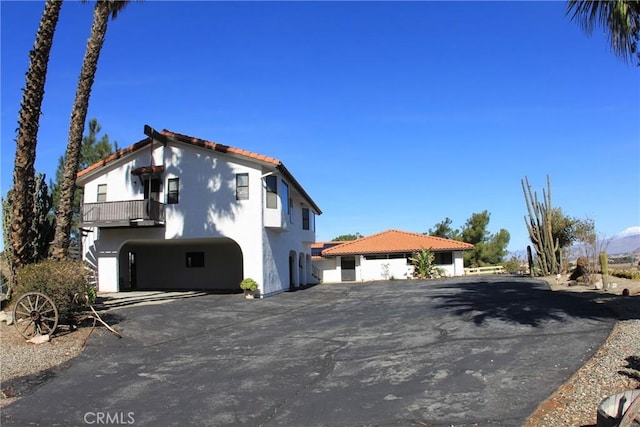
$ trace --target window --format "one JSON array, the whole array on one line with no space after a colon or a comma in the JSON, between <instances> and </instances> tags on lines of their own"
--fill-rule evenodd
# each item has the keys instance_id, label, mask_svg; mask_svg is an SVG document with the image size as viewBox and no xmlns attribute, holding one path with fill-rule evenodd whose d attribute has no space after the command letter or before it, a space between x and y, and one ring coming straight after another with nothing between
<instances>
[{"instance_id":1,"label":"window","mask_svg":"<svg viewBox=\"0 0 640 427\"><path fill-rule=\"evenodd\" d=\"M412 255L411 254L401 253L391 253L387 254L373 254L365 255L365 259L368 260L375 260L396 259L408 258Z\"/></svg>"},{"instance_id":2,"label":"window","mask_svg":"<svg viewBox=\"0 0 640 427\"><path fill-rule=\"evenodd\" d=\"M396 259L407 258L407 254L403 253L391 253L393 254L388 254L388 259Z\"/></svg>"},{"instance_id":3,"label":"window","mask_svg":"<svg viewBox=\"0 0 640 427\"><path fill-rule=\"evenodd\" d=\"M302 216L303 230L310 230L310 212L309 208L302 208Z\"/></svg>"},{"instance_id":4,"label":"window","mask_svg":"<svg viewBox=\"0 0 640 427\"><path fill-rule=\"evenodd\" d=\"M249 200L249 180L248 173L240 173L236 175L236 200Z\"/></svg>"},{"instance_id":5,"label":"window","mask_svg":"<svg viewBox=\"0 0 640 427\"><path fill-rule=\"evenodd\" d=\"M446 265L453 264L452 252L438 252L434 253L435 257L435 264L438 265Z\"/></svg>"},{"instance_id":6,"label":"window","mask_svg":"<svg viewBox=\"0 0 640 427\"><path fill-rule=\"evenodd\" d=\"M266 207L268 208L277 209L277 177L273 175L270 175L265 178L266 188Z\"/></svg>"},{"instance_id":7,"label":"window","mask_svg":"<svg viewBox=\"0 0 640 427\"><path fill-rule=\"evenodd\" d=\"M107 184L99 184L97 188L97 202L106 202L107 190Z\"/></svg>"},{"instance_id":8,"label":"window","mask_svg":"<svg viewBox=\"0 0 640 427\"><path fill-rule=\"evenodd\" d=\"M204 267L204 252L187 252L186 255L186 267L189 268Z\"/></svg>"},{"instance_id":9,"label":"window","mask_svg":"<svg viewBox=\"0 0 640 427\"><path fill-rule=\"evenodd\" d=\"M292 224L294 220L294 215L293 202L291 198L289 198L288 201L288 209L289 217Z\"/></svg>"},{"instance_id":10,"label":"window","mask_svg":"<svg viewBox=\"0 0 640 427\"><path fill-rule=\"evenodd\" d=\"M172 178L168 180L167 203L168 204L177 204L179 200L179 178Z\"/></svg>"},{"instance_id":11,"label":"window","mask_svg":"<svg viewBox=\"0 0 640 427\"><path fill-rule=\"evenodd\" d=\"M283 203L286 203L286 213L288 217L292 220L291 213L291 200L289 197L289 189L288 184L283 181L282 184L282 197Z\"/></svg>"}]
</instances>

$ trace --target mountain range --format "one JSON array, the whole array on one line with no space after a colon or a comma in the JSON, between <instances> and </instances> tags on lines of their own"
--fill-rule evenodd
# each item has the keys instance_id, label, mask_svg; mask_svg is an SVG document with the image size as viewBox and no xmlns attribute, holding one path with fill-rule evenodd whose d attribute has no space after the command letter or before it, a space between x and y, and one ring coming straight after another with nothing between
<instances>
[{"instance_id":1,"label":"mountain range","mask_svg":"<svg viewBox=\"0 0 640 427\"><path fill-rule=\"evenodd\" d=\"M625 254L630 253L640 253L640 225L628 228L614 236L608 241L608 245L606 251L609 255Z\"/></svg>"},{"instance_id":2,"label":"mountain range","mask_svg":"<svg viewBox=\"0 0 640 427\"><path fill-rule=\"evenodd\" d=\"M640 254L640 226L633 226L626 229L610 238L605 239L606 249L607 254L611 256L614 255L629 254L633 253ZM570 257L574 258L582 255L584 252L579 246L574 246L569 250L570 254ZM512 252L508 255L521 259L526 259L526 250L521 250Z\"/></svg>"}]
</instances>

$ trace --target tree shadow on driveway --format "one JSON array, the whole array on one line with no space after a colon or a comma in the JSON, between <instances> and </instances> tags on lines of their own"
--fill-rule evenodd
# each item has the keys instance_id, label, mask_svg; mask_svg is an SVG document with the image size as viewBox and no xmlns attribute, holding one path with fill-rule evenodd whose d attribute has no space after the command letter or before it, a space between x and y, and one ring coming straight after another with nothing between
<instances>
[{"instance_id":1,"label":"tree shadow on driveway","mask_svg":"<svg viewBox=\"0 0 640 427\"><path fill-rule=\"evenodd\" d=\"M462 282L457 281L455 285L441 284L438 288L438 293L434 297L437 302L436 308L449 310L456 315L462 316L480 326L489 319L494 319L537 327L548 321L566 322L571 318L597 321L602 320L638 318L639 299L604 294L600 292L574 292L552 291L546 283L539 280L500 276L466 278ZM446 292L449 288L452 292Z\"/></svg>"}]
</instances>

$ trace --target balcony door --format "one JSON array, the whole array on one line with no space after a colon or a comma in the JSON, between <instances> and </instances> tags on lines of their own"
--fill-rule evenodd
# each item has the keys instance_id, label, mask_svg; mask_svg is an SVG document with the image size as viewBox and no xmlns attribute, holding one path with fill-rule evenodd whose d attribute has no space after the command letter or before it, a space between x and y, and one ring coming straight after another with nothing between
<instances>
[{"instance_id":1,"label":"balcony door","mask_svg":"<svg viewBox=\"0 0 640 427\"><path fill-rule=\"evenodd\" d=\"M148 199L156 201L160 201L160 192L161 182L160 178L156 177L143 177L144 187L144 199Z\"/></svg>"},{"instance_id":2,"label":"balcony door","mask_svg":"<svg viewBox=\"0 0 640 427\"><path fill-rule=\"evenodd\" d=\"M144 199L149 200L146 204L146 215L151 219L159 219L159 212L160 208L159 204L160 200L160 178L151 176L152 177L144 177Z\"/></svg>"}]
</instances>

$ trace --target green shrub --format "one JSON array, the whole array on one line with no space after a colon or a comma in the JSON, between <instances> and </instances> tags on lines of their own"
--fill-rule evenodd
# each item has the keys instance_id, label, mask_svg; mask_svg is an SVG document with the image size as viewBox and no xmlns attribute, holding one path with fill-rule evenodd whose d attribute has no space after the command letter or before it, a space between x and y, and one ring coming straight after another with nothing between
<instances>
[{"instance_id":1,"label":"green shrub","mask_svg":"<svg viewBox=\"0 0 640 427\"><path fill-rule=\"evenodd\" d=\"M51 298L57 307L60 318L68 321L72 320L73 315L86 309L83 303L85 294L89 297L89 302L94 304L96 297L95 289L89 285L89 279L90 273L83 262L77 261L62 261L46 260L39 263L23 266L17 272L17 285L13 292L14 298L18 298L23 294L29 292L40 292ZM74 302L74 298L77 294L80 298L80 304Z\"/></svg>"},{"instance_id":2,"label":"green shrub","mask_svg":"<svg viewBox=\"0 0 640 427\"><path fill-rule=\"evenodd\" d=\"M631 270L610 270L610 275L617 277L624 278L632 280L640 280L640 272Z\"/></svg>"},{"instance_id":3,"label":"green shrub","mask_svg":"<svg viewBox=\"0 0 640 427\"><path fill-rule=\"evenodd\" d=\"M505 261L504 260L501 264L509 274L515 274L520 272L521 268L521 261L515 257L511 257L509 260Z\"/></svg>"},{"instance_id":4,"label":"green shrub","mask_svg":"<svg viewBox=\"0 0 640 427\"><path fill-rule=\"evenodd\" d=\"M445 270L436 266L434 253L429 249L422 248L419 252L414 253L409 259L414 268L413 275L415 278L422 279L430 278L430 279L442 277L445 273Z\"/></svg>"},{"instance_id":5,"label":"green shrub","mask_svg":"<svg viewBox=\"0 0 640 427\"><path fill-rule=\"evenodd\" d=\"M246 292L246 291L250 292L254 292L258 289L258 285L256 281L251 278L245 278L240 284L240 288Z\"/></svg>"}]
</instances>

